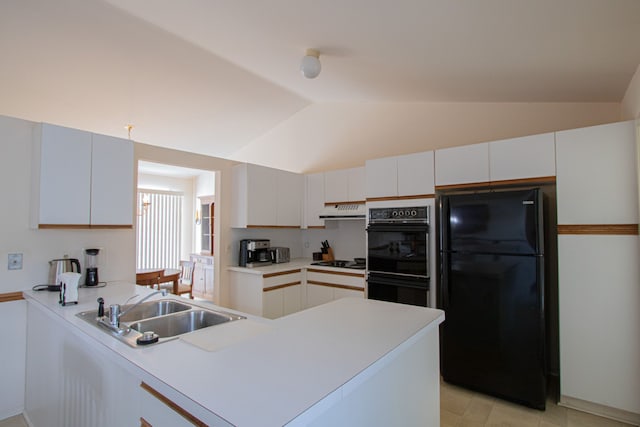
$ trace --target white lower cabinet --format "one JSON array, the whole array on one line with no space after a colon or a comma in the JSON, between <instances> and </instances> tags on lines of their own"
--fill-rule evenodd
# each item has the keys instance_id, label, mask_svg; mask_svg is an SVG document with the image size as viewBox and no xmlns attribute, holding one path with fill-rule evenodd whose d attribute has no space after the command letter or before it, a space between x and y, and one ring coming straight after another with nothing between
<instances>
[{"instance_id":1,"label":"white lower cabinet","mask_svg":"<svg viewBox=\"0 0 640 427\"><path fill-rule=\"evenodd\" d=\"M229 276L230 283L229 300L231 308L251 314L273 319L302 310L304 308L303 273L301 268L273 273L259 274L230 271Z\"/></svg>"},{"instance_id":2,"label":"white lower cabinet","mask_svg":"<svg viewBox=\"0 0 640 427\"><path fill-rule=\"evenodd\" d=\"M356 273L315 269L299 268L272 273L258 274L233 270L229 272L230 287L229 292L230 308L258 316L274 319L341 298L346 297L364 297L364 272Z\"/></svg>"},{"instance_id":3,"label":"white lower cabinet","mask_svg":"<svg viewBox=\"0 0 640 427\"><path fill-rule=\"evenodd\" d=\"M27 340L25 414L32 427L105 426L132 426L139 423L138 390L139 380L122 365L118 364L103 351L98 351L94 342L91 346L78 334L74 333L65 321L50 313L45 312L32 303L28 303L27 312Z\"/></svg>"},{"instance_id":4,"label":"white lower cabinet","mask_svg":"<svg viewBox=\"0 0 640 427\"><path fill-rule=\"evenodd\" d=\"M140 427L184 427L203 426L207 425L193 415L176 404L156 390L143 382L140 385Z\"/></svg>"},{"instance_id":5,"label":"white lower cabinet","mask_svg":"<svg viewBox=\"0 0 640 427\"><path fill-rule=\"evenodd\" d=\"M192 254L189 259L195 263L193 275L193 281L192 290L194 296L212 301L214 298L214 256L209 256Z\"/></svg>"},{"instance_id":6,"label":"white lower cabinet","mask_svg":"<svg viewBox=\"0 0 640 427\"><path fill-rule=\"evenodd\" d=\"M559 273L560 395L560 401L569 406L629 421L635 424L640 423L640 311L637 306L640 299L640 253L638 236L559 235L558 239Z\"/></svg>"},{"instance_id":7,"label":"white lower cabinet","mask_svg":"<svg viewBox=\"0 0 640 427\"><path fill-rule=\"evenodd\" d=\"M308 308L323 304L334 300L346 297L358 297L363 298L365 285L364 273L357 273L323 270L308 268L306 276L307 292L306 307Z\"/></svg>"}]
</instances>

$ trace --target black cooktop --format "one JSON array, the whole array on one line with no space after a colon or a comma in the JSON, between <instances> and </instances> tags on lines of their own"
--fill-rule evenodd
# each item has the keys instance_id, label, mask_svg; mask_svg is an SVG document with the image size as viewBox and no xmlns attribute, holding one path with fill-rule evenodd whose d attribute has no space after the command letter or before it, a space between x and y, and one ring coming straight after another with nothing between
<instances>
[{"instance_id":1,"label":"black cooktop","mask_svg":"<svg viewBox=\"0 0 640 427\"><path fill-rule=\"evenodd\" d=\"M322 266L335 267L355 269L359 269L364 270L366 265L363 263L356 263L355 261L337 260L332 260L330 261L320 261L312 262L311 265Z\"/></svg>"}]
</instances>

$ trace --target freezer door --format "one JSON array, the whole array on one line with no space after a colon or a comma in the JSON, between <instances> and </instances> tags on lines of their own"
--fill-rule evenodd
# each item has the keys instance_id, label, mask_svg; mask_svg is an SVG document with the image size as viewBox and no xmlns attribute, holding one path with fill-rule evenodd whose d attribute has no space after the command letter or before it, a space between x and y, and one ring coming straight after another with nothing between
<instances>
[{"instance_id":1,"label":"freezer door","mask_svg":"<svg viewBox=\"0 0 640 427\"><path fill-rule=\"evenodd\" d=\"M444 223L442 249L458 252L541 254L543 249L542 232L542 193L537 189L527 190L473 193L447 196L443 202L442 218Z\"/></svg>"},{"instance_id":2,"label":"freezer door","mask_svg":"<svg viewBox=\"0 0 640 427\"><path fill-rule=\"evenodd\" d=\"M445 254L443 259L444 267L440 289L441 299L446 318L442 326L441 369L444 380L538 408L544 408L546 387L545 376L544 302L542 271L543 258L538 256L508 256Z\"/></svg>"}]
</instances>

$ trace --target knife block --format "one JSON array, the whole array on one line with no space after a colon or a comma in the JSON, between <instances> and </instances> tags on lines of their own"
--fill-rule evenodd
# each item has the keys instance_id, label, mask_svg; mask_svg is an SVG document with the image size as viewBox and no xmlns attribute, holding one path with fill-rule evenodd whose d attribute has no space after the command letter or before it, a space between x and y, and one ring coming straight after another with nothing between
<instances>
[{"instance_id":1,"label":"knife block","mask_svg":"<svg viewBox=\"0 0 640 427\"><path fill-rule=\"evenodd\" d=\"M325 261L332 261L336 258L334 258L333 249L331 247L327 248L327 253L322 253L322 260Z\"/></svg>"}]
</instances>

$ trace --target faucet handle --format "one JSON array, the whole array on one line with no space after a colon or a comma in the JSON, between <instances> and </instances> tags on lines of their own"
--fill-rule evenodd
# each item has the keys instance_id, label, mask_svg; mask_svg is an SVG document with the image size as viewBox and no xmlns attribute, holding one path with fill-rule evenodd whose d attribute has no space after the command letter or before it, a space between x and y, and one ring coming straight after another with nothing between
<instances>
[{"instance_id":1,"label":"faucet handle","mask_svg":"<svg viewBox=\"0 0 640 427\"><path fill-rule=\"evenodd\" d=\"M112 325L118 327L119 325L120 309L121 308L119 304L112 304L111 306L110 304L109 320L111 324Z\"/></svg>"},{"instance_id":2,"label":"faucet handle","mask_svg":"<svg viewBox=\"0 0 640 427\"><path fill-rule=\"evenodd\" d=\"M104 299L101 297L100 296L97 300L98 304L99 302L98 313L98 317L102 318L103 316L104 318Z\"/></svg>"}]
</instances>

